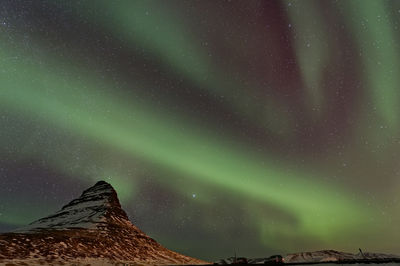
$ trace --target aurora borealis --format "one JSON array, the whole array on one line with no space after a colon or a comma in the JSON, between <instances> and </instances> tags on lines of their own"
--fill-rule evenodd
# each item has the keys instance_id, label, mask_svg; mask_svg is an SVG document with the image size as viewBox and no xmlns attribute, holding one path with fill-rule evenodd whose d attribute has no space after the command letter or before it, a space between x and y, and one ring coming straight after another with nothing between
<instances>
[{"instance_id":1,"label":"aurora borealis","mask_svg":"<svg viewBox=\"0 0 400 266\"><path fill-rule=\"evenodd\" d=\"M51 213L100 179L110 182L117 190L123 206L133 223L168 248L192 256L210 260L232 256L235 249L239 256L262 257L276 253L329 249L355 252L359 249L399 254L400 224L400 75L400 2L372 0L332 1L121 1L3 1L0 5L0 231L10 230Z\"/></svg>"}]
</instances>

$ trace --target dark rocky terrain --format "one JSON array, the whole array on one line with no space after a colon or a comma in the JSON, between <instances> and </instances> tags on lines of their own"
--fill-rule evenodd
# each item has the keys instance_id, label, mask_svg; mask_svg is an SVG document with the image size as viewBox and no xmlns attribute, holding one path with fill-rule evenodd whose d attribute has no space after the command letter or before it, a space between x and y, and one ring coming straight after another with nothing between
<instances>
[{"instance_id":1,"label":"dark rocky terrain","mask_svg":"<svg viewBox=\"0 0 400 266\"><path fill-rule=\"evenodd\" d=\"M80 197L72 201L54 214L36 221L25 227L13 232L0 235L0 264L22 265L45 264L106 265L116 263L153 264L206 264L206 262L171 251L162 246L140 230L130 222L127 215L120 205L117 194L110 184L100 181L90 188L84 191Z\"/></svg>"}]
</instances>

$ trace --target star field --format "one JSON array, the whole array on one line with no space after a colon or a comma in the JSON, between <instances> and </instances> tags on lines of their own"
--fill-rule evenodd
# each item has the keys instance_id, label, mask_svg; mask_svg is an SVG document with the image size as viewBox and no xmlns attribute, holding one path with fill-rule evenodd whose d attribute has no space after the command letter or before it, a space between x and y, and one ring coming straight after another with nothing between
<instances>
[{"instance_id":1,"label":"star field","mask_svg":"<svg viewBox=\"0 0 400 266\"><path fill-rule=\"evenodd\" d=\"M110 182L117 191L123 207L134 224L168 248L194 257L209 260L232 256L235 249L240 256L254 257L330 248L355 253L358 249L399 254L400 190L400 99L398 70L400 66L400 2L367 0L341 1L167 1L4 1L0 2L0 231L11 230L53 212L100 179Z\"/></svg>"}]
</instances>

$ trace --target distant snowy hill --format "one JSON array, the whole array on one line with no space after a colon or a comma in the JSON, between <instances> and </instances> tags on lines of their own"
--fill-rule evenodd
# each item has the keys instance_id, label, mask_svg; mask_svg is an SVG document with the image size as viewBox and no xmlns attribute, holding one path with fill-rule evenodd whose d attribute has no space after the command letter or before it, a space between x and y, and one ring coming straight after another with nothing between
<instances>
[{"instance_id":1,"label":"distant snowy hill","mask_svg":"<svg viewBox=\"0 0 400 266\"><path fill-rule=\"evenodd\" d=\"M285 263L306 263L315 262L313 263L320 262L333 262L340 261L344 262L373 260L374 261L400 261L400 257L396 255L392 255L376 253L372 253L368 252L362 253L360 252L356 254L349 253L332 250L320 250L322 251L305 252L295 253L286 255L284 258Z\"/></svg>"},{"instance_id":2,"label":"distant snowy hill","mask_svg":"<svg viewBox=\"0 0 400 266\"><path fill-rule=\"evenodd\" d=\"M332 250L320 250L322 251L304 252L289 254L284 257L280 255L274 255L269 257L259 258L249 258L239 257L241 258L232 257L225 259L221 259L215 262L216 265L246 264L257 265L263 264L272 265L282 265L286 264L293 265L307 265L311 264L316 265L322 265L326 263L330 264L333 263L344 265L344 264L355 265L362 265L366 264L371 265L388 265L394 264L399 265L400 261L400 256L377 253L369 253L371 252L363 253L361 252L354 254Z\"/></svg>"},{"instance_id":3,"label":"distant snowy hill","mask_svg":"<svg viewBox=\"0 0 400 266\"><path fill-rule=\"evenodd\" d=\"M23 228L17 230L13 232L0 235L0 264L14 262L32 264L62 264L66 262L77 264L98 264L116 262L143 264L202 264L207 263L166 249L141 231L129 221L127 214L121 207L116 192L111 185L103 181L99 181L92 187L84 191L80 197L72 201L56 213L36 221Z\"/></svg>"}]
</instances>

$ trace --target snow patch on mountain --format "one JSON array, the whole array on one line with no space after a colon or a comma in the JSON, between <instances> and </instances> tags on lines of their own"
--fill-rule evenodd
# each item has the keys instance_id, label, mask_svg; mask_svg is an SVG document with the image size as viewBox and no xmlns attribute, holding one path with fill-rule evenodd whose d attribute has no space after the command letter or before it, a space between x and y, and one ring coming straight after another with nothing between
<instances>
[{"instance_id":1,"label":"snow patch on mountain","mask_svg":"<svg viewBox=\"0 0 400 266\"><path fill-rule=\"evenodd\" d=\"M62 209L51 215L34 222L25 227L16 230L16 232L27 232L25 233L33 232L45 229L50 229L59 230L76 228L93 229L97 229L104 228L107 224L108 220L110 219L114 222L126 224L130 223L126 214L121 208L115 191L110 184L103 181L100 181L92 187L84 191L82 195L78 198L65 205ZM113 208L117 210L120 213L114 216L109 214L113 214Z\"/></svg>"},{"instance_id":2,"label":"snow patch on mountain","mask_svg":"<svg viewBox=\"0 0 400 266\"><path fill-rule=\"evenodd\" d=\"M121 207L116 192L109 183L101 181L84 191L80 197L72 201L53 214L38 220L25 227L10 233L0 234L0 264L9 261L15 260L30 264L34 261L39 263L52 264L57 262L68 263L91 260L121 262L133 262L137 264L206 264L207 262L192 258L169 250L162 246L131 223L126 213Z\"/></svg>"}]
</instances>

